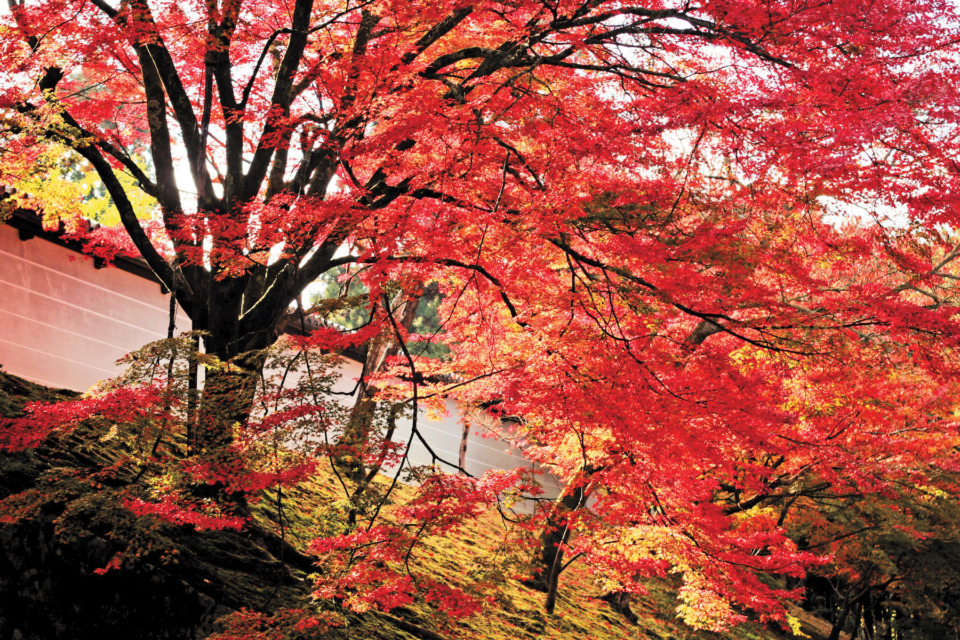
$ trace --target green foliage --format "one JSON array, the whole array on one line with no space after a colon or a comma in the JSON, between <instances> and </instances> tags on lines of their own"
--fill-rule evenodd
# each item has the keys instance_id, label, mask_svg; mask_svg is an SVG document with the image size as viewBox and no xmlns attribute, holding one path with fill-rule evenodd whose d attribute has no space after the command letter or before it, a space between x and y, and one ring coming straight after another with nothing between
<instances>
[{"instance_id":1,"label":"green foliage","mask_svg":"<svg viewBox=\"0 0 960 640\"><path fill-rule=\"evenodd\" d=\"M369 317L369 303L368 290L356 274L349 274L348 267L338 267L322 274L318 282L323 288L321 292L315 294L310 301L310 307L326 320L350 330L354 330L364 325Z\"/></svg>"},{"instance_id":2,"label":"green foliage","mask_svg":"<svg viewBox=\"0 0 960 640\"><path fill-rule=\"evenodd\" d=\"M365 325L369 320L369 289L362 283L361 272L351 271L346 267L339 267L323 273L318 282L322 290L314 294L310 301L311 310L328 321L350 330L355 330ZM444 344L435 340L443 335L443 321L439 314L439 308L443 301L443 297L435 287L427 286L420 298L412 326L412 332L432 339L418 342L412 342L407 345L412 355L433 358L446 358L450 349Z\"/></svg>"},{"instance_id":3,"label":"green foliage","mask_svg":"<svg viewBox=\"0 0 960 640\"><path fill-rule=\"evenodd\" d=\"M439 308L443 301L443 296L435 292L423 295L420 299L412 327L414 333L434 339L443 334L443 321L439 314ZM447 358L450 349L444 344L431 340L409 345L412 354L432 358Z\"/></svg>"}]
</instances>

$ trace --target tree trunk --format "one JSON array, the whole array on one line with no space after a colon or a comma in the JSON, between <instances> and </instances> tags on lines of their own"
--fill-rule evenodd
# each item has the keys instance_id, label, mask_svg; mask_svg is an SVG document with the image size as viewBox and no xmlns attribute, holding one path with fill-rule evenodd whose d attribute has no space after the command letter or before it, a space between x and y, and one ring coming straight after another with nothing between
<instances>
[{"instance_id":1,"label":"tree trunk","mask_svg":"<svg viewBox=\"0 0 960 640\"><path fill-rule=\"evenodd\" d=\"M602 599L610 604L614 610L622 615L633 625L638 625L638 620L636 614L632 611L631 606L632 594L624 591L616 591L605 594Z\"/></svg>"},{"instance_id":2,"label":"tree trunk","mask_svg":"<svg viewBox=\"0 0 960 640\"><path fill-rule=\"evenodd\" d=\"M265 362L264 354L259 351L241 353L231 360L228 367L223 369L207 368L195 437L199 450L195 453L211 452L227 447L232 443L234 425L246 423L252 410L261 371Z\"/></svg>"},{"instance_id":3,"label":"tree trunk","mask_svg":"<svg viewBox=\"0 0 960 640\"><path fill-rule=\"evenodd\" d=\"M553 614L555 608L559 584L559 577L563 567L564 551L560 545L567 543L571 532L570 525L563 526L563 531L560 542L557 544L552 565L549 570L546 595L544 609L547 614Z\"/></svg>"},{"instance_id":4,"label":"tree trunk","mask_svg":"<svg viewBox=\"0 0 960 640\"><path fill-rule=\"evenodd\" d=\"M384 450L375 464L368 470L366 474L359 482L357 487L354 491L350 498L352 505L351 509L348 514L348 523L351 527L356 524L359 508L360 500L381 469L386 457L386 450ZM384 436L384 441L391 441L396 428L396 419L402 408L401 404L396 404L391 407L387 419L388 424L387 431Z\"/></svg>"},{"instance_id":5,"label":"tree trunk","mask_svg":"<svg viewBox=\"0 0 960 640\"><path fill-rule=\"evenodd\" d=\"M342 453L338 454L335 461L352 480L361 481L367 474L362 458L362 453L369 439L373 424L377 404L376 399L377 388L361 380L353 411L339 443L343 448ZM387 358L398 354L402 348L390 326L377 338L368 345L364 366L364 376L374 375L382 370ZM395 322L406 331L410 332L420 297L408 297L402 291L393 301L388 311L393 314Z\"/></svg>"},{"instance_id":6,"label":"tree trunk","mask_svg":"<svg viewBox=\"0 0 960 640\"><path fill-rule=\"evenodd\" d=\"M462 471L466 468L466 458L469 435L471 426L464 417L460 445L459 449L458 464L461 470L460 473L461 475L466 472Z\"/></svg>"},{"instance_id":7,"label":"tree trunk","mask_svg":"<svg viewBox=\"0 0 960 640\"><path fill-rule=\"evenodd\" d=\"M260 375L265 362L263 351L277 341L286 318L286 309L279 309L262 319L258 326L244 326L246 309L263 294L263 284L256 273L217 281L208 273L195 274L195 280L192 284L202 297L203 303L195 306L192 318L194 329L203 333L204 353L217 357L225 367L207 367L197 410L198 419L193 429L194 446L190 454L215 451L231 445L234 425L245 423L251 412Z\"/></svg>"},{"instance_id":8,"label":"tree trunk","mask_svg":"<svg viewBox=\"0 0 960 640\"><path fill-rule=\"evenodd\" d=\"M245 424L251 414L262 369L265 363L264 349L275 343L279 336L279 321L285 318L285 309L264 326L252 331L240 332L245 289L249 288L249 276L217 282L206 278L196 283L197 289L205 292L206 304L196 307L193 319L195 329L201 332L205 353L216 357L222 363L218 366L206 366L203 389L197 393L192 408L195 419L188 418L188 455L203 458L222 468L242 467L230 458L236 454L231 450L236 426ZM220 481L198 485L194 489L197 498L229 502L238 515L249 517L251 513L244 494L231 492L225 484Z\"/></svg>"},{"instance_id":9,"label":"tree trunk","mask_svg":"<svg viewBox=\"0 0 960 640\"><path fill-rule=\"evenodd\" d=\"M876 619L875 614L879 606L880 598L873 599L868 597L862 608L862 621L863 627L867 640L874 640L876 636Z\"/></svg>"},{"instance_id":10,"label":"tree trunk","mask_svg":"<svg viewBox=\"0 0 960 640\"><path fill-rule=\"evenodd\" d=\"M850 604L845 605L833 626L830 633L828 640L839 640L842 631L850 611Z\"/></svg>"},{"instance_id":11,"label":"tree trunk","mask_svg":"<svg viewBox=\"0 0 960 640\"><path fill-rule=\"evenodd\" d=\"M584 506L587 495L586 481L595 470L588 466L581 471L578 478L565 487L554 503L545 528L541 535L539 555L535 563L535 574L523 583L527 586L541 592L549 594L552 583L557 582L562 569L562 552L560 547L570 536L570 527L566 521L571 515Z\"/></svg>"}]
</instances>

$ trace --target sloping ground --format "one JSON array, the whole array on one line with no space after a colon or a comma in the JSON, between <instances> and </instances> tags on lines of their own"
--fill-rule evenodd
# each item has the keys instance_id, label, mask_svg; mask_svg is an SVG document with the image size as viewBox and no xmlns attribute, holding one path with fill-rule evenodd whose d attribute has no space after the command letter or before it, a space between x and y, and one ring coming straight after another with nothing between
<instances>
[{"instance_id":1,"label":"sloping ground","mask_svg":"<svg viewBox=\"0 0 960 640\"><path fill-rule=\"evenodd\" d=\"M242 609L268 614L290 608L334 610L333 602L311 602L308 574L284 561L269 537L253 533L199 532L132 517L117 500L124 482L99 483L95 472L119 459L123 447L113 442L85 442L80 436L72 436L29 452L0 455L0 502L0 586L0 639L202 638L222 628L227 616ZM675 618L676 598L668 582L651 581L648 595L632 603L639 622L633 626L598 597L601 591L577 564L563 574L556 612L552 617L542 613L543 595L479 563L477 550L495 550L505 530L498 516L490 513L452 538L428 540L418 557L421 574L455 585L464 577L487 571L487 579L500 582L496 603L464 623L443 619L421 602L388 615L372 612L362 615L342 614L342 626L322 637L389 640L445 637L520 640L528 638L567 638L611 640L627 638L773 640L794 637L753 622L720 635L693 631ZM312 481L283 492L284 539L301 548L327 525L331 506L343 497L332 474L320 474ZM0 372L0 416L20 416L24 401L54 402L72 397L73 393L40 387ZM277 494L267 491L253 509L262 529L277 528ZM803 633L815 640L824 637L830 626L797 610ZM119 567L101 575L97 572L121 550L128 551ZM250 638L319 637L308 629L291 635L258 635L250 625ZM398 501L410 490L401 486Z\"/></svg>"},{"instance_id":2,"label":"sloping ground","mask_svg":"<svg viewBox=\"0 0 960 640\"><path fill-rule=\"evenodd\" d=\"M606 602L600 599L602 592L585 569L574 564L562 577L555 616L543 613L544 594L526 588L518 581L504 575L497 603L482 614L459 623L444 623L425 605L418 604L392 613L420 626L435 630L450 638L481 638L492 640L556 639L567 638L609 640L632 639L701 640L721 638L729 640L783 640L801 637L820 640L829 636L830 624L794 607L792 613L801 623L801 635L797 636L750 621L723 634L695 631L676 618L676 589L665 581L652 580L647 585L649 594L635 600L631 607L638 618L637 625L630 624ZM423 575L455 584L464 576L473 575L485 568L477 563L477 550L495 550L505 530L498 514L490 513L475 523L464 527L461 535L442 539L428 539L418 557L424 559L421 568ZM323 513L325 505L339 498L336 479L321 475L315 481L284 492L289 537L306 540L318 526L311 514ZM385 625L375 624L370 628L368 615L361 634L348 630L337 637L350 638L370 637L390 640L413 637ZM258 505L261 517L275 520L275 493L267 492L267 498Z\"/></svg>"},{"instance_id":3,"label":"sloping ground","mask_svg":"<svg viewBox=\"0 0 960 640\"><path fill-rule=\"evenodd\" d=\"M25 640L132 638L202 638L213 632L217 618L245 607L263 611L306 603L309 591L305 575L284 565L251 536L229 532L198 532L132 517L117 499L123 483L99 482L94 473L116 461L124 451L113 442L87 442L77 435L45 444L34 451L0 455L0 499L11 498L0 505L0 571L0 639L15 638ZM69 392L45 389L0 371L0 410L5 418L18 416L25 401L52 402L76 396ZM100 575L94 572L106 566L118 551L133 549L119 568Z\"/></svg>"}]
</instances>

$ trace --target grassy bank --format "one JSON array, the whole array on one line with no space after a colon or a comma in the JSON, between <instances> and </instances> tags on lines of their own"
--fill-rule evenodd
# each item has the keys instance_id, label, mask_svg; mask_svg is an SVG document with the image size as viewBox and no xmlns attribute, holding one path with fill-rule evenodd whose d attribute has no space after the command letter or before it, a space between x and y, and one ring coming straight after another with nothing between
<instances>
[{"instance_id":1,"label":"grassy bank","mask_svg":"<svg viewBox=\"0 0 960 640\"><path fill-rule=\"evenodd\" d=\"M227 616L243 609L270 614L289 608L331 611L344 624L324 637L394 639L431 637L410 625L451 638L506 640L568 638L607 640L654 638L668 640L718 638L742 640L774 640L796 637L751 621L722 634L693 631L676 618L675 586L668 581L649 581L647 595L636 598L632 606L638 622L634 626L600 598L602 591L585 567L575 563L563 574L555 615L543 613L543 594L527 588L504 568L513 565L498 550L509 529L495 511L463 527L457 535L426 540L415 556L416 574L454 585L476 583L478 575L494 597L483 612L464 621L448 620L420 601L386 615L373 611L360 615L338 610L334 601L312 601L310 577L259 536L246 532L203 532L133 517L116 501L126 482L143 481L132 470L108 487L84 480L130 453L131 443L85 439L76 433L28 452L0 455L0 516L6 520L3 537L7 562L14 566L20 554L43 566L23 566L17 571L34 572L54 586L26 599L23 582L6 584L12 595L0 599L0 638L17 628L23 638L42 637L46 617L61 620L60 625L94 625L101 635L121 628L140 637L200 637L216 630ZM312 480L282 491L265 491L252 506L260 530L272 530L301 551L319 533L342 526L344 490L327 465ZM70 392L42 388L0 371L0 415L13 418L21 414L24 402L56 402L74 397ZM196 607L195 621L166 633L157 627L165 617L153 613L186 593L182 611ZM808 638L823 638L830 629L821 621L796 611ZM47 542L41 553L19 546L21 537L35 534L34 524ZM128 554L117 569L100 576L93 571L119 552ZM401 505L412 491L401 485L391 500ZM76 612L77 602L59 602L65 598L84 602L92 623ZM29 509L15 510L30 495L38 496ZM140 612L146 589L155 604ZM280 637L313 637L310 630ZM51 555L68 559L53 564L43 559ZM86 629L72 637L88 637ZM33 637L21 629L35 629Z\"/></svg>"}]
</instances>

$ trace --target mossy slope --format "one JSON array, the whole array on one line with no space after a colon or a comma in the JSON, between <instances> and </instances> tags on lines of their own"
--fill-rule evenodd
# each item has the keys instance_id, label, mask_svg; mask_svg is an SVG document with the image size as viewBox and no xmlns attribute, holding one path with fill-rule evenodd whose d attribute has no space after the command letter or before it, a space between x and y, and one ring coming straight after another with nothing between
<instances>
[{"instance_id":1,"label":"mossy slope","mask_svg":"<svg viewBox=\"0 0 960 640\"><path fill-rule=\"evenodd\" d=\"M0 526L0 638L203 638L216 630L225 616L244 608L269 614L283 608L333 608L333 604L311 602L309 576L268 551L261 536L229 532L196 532L180 527L135 521L110 497L117 487L92 488L88 483L60 484L29 520ZM632 604L639 621L633 626L598 597L602 595L586 572L575 565L563 575L556 615L548 616L542 610L543 595L526 588L510 576L500 576L497 600L481 614L461 623L443 619L421 602L388 615L371 612L364 615L343 614L343 626L330 632L329 637L398 640L419 637L398 627L394 617L450 637L519 640L527 638L567 638L617 640L625 638L771 640L794 637L756 623L748 623L721 635L694 631L675 618L675 595L667 581L650 581L648 594ZM24 453L0 455L0 498L23 494L55 477L89 474L112 463L124 453L120 444L87 442L75 435ZM489 568L478 564L478 550L496 549L505 530L499 518L490 513L452 537L428 540L419 554L419 570L430 577L454 583ZM326 525L331 505L344 496L332 474L320 474L311 481L283 492L284 539L301 548ZM76 396L72 392L43 388L0 371L0 417L22 416L24 402L56 402ZM254 506L255 515L264 529L277 528L277 494L267 491ZM806 632L813 639L823 637L823 622L797 611ZM104 566L117 551L128 552L120 568L99 576L94 570ZM401 486L395 500L402 501L409 489Z\"/></svg>"}]
</instances>

